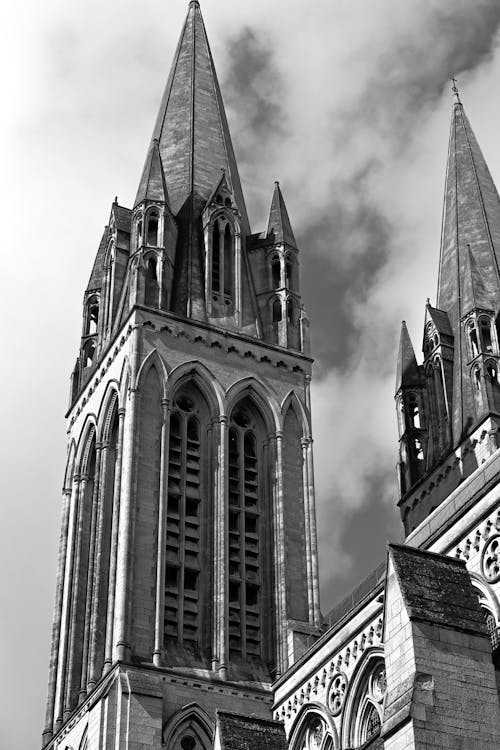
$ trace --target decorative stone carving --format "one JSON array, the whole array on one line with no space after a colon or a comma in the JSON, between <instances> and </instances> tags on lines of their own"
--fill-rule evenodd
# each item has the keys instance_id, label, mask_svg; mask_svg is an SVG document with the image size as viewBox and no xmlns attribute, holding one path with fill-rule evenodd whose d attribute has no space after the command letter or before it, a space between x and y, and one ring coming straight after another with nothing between
<instances>
[{"instance_id":1,"label":"decorative stone carving","mask_svg":"<svg viewBox=\"0 0 500 750\"><path fill-rule=\"evenodd\" d=\"M483 574L486 580L491 583L494 583L500 580L500 535L496 535L490 538L483 551L482 560L482 568Z\"/></svg>"},{"instance_id":2,"label":"decorative stone carving","mask_svg":"<svg viewBox=\"0 0 500 750\"><path fill-rule=\"evenodd\" d=\"M337 673L332 679L328 694L328 705L333 716L338 716L341 712L343 707L348 681L346 675L343 673Z\"/></svg>"}]
</instances>

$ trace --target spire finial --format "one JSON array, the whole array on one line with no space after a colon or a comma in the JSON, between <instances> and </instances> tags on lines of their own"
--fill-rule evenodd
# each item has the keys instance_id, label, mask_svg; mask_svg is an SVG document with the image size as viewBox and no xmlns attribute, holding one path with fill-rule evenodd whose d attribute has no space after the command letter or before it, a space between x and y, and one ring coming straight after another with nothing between
<instances>
[{"instance_id":1,"label":"spire finial","mask_svg":"<svg viewBox=\"0 0 500 750\"><path fill-rule=\"evenodd\" d=\"M451 80L452 84L452 90L453 94L456 98L456 103L461 104L460 96L457 84L458 84L458 82L455 76L452 76L450 80Z\"/></svg>"}]
</instances>

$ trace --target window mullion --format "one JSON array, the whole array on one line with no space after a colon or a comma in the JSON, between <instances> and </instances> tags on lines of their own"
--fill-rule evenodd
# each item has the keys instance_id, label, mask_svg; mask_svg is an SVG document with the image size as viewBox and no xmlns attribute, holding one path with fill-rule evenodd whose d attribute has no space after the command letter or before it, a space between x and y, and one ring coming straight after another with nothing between
<instances>
[{"instance_id":1,"label":"window mullion","mask_svg":"<svg viewBox=\"0 0 500 750\"><path fill-rule=\"evenodd\" d=\"M239 509L240 507L239 518L240 550L241 554L240 591L240 621L241 643L241 653L243 658L246 658L246 551L245 528L245 497L244 492L245 466L244 431L238 430L239 458Z\"/></svg>"},{"instance_id":2,"label":"window mullion","mask_svg":"<svg viewBox=\"0 0 500 750\"><path fill-rule=\"evenodd\" d=\"M178 640L181 644L183 640L184 608L184 579L185 557L186 511L186 472L187 462L186 458L187 442L187 420L183 413L181 424L181 476L179 518L179 546L178 599Z\"/></svg>"}]
</instances>

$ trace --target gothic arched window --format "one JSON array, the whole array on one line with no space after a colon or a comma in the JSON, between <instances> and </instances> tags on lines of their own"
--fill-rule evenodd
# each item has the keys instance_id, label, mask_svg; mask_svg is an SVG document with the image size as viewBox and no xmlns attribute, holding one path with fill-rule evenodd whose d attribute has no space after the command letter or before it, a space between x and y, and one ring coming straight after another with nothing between
<instances>
[{"instance_id":1,"label":"gothic arched window","mask_svg":"<svg viewBox=\"0 0 500 750\"><path fill-rule=\"evenodd\" d=\"M224 233L224 294L229 297L232 295L233 277L233 258L234 254L233 241L233 235L229 224L227 224Z\"/></svg>"},{"instance_id":2,"label":"gothic arched window","mask_svg":"<svg viewBox=\"0 0 500 750\"><path fill-rule=\"evenodd\" d=\"M272 288L277 289L281 288L281 262L279 256L274 256L271 262L271 266Z\"/></svg>"},{"instance_id":3,"label":"gothic arched window","mask_svg":"<svg viewBox=\"0 0 500 750\"><path fill-rule=\"evenodd\" d=\"M383 700L387 687L384 661L381 657L371 656L366 664L365 668L357 679L357 683L354 688L354 693L349 702L348 714L347 733L346 741L349 747L358 748L380 733L383 707Z\"/></svg>"},{"instance_id":4,"label":"gothic arched window","mask_svg":"<svg viewBox=\"0 0 500 750\"><path fill-rule=\"evenodd\" d=\"M82 357L83 361L82 363L84 368L90 367L93 363L95 355L96 348L96 344L94 340L90 340L85 343L82 353Z\"/></svg>"},{"instance_id":5,"label":"gothic arched window","mask_svg":"<svg viewBox=\"0 0 500 750\"><path fill-rule=\"evenodd\" d=\"M274 298L272 305L272 319L273 323L279 323L282 319L282 304L280 298Z\"/></svg>"},{"instance_id":6,"label":"gothic arched window","mask_svg":"<svg viewBox=\"0 0 500 750\"><path fill-rule=\"evenodd\" d=\"M180 390L174 401L170 417L169 437L166 561L165 578L165 614L164 633L166 642L201 644L201 621L202 611L201 600L205 590L202 551L203 520L207 514L206 480L204 469L206 449L206 430L208 411L204 400L194 387Z\"/></svg>"},{"instance_id":7,"label":"gothic arched window","mask_svg":"<svg viewBox=\"0 0 500 750\"><path fill-rule=\"evenodd\" d=\"M293 290L294 286L293 271L293 267L294 265L292 260L288 256L285 261L285 285L289 290Z\"/></svg>"},{"instance_id":8,"label":"gothic arched window","mask_svg":"<svg viewBox=\"0 0 500 750\"><path fill-rule=\"evenodd\" d=\"M181 710L181 715L176 721L174 716L173 722L165 727L163 734L163 742L162 747L166 747L169 750L211 750L213 744L212 735L212 730L208 723L208 719L196 705L187 716L181 716L188 709Z\"/></svg>"},{"instance_id":9,"label":"gothic arched window","mask_svg":"<svg viewBox=\"0 0 500 750\"><path fill-rule=\"evenodd\" d=\"M158 246L159 224L159 214L157 210L153 210L148 213L147 218L147 244L150 246Z\"/></svg>"},{"instance_id":10,"label":"gothic arched window","mask_svg":"<svg viewBox=\"0 0 500 750\"><path fill-rule=\"evenodd\" d=\"M409 427L419 429L421 428L421 423L420 410L418 400L416 394L410 393L408 396L408 413Z\"/></svg>"},{"instance_id":11,"label":"gothic arched window","mask_svg":"<svg viewBox=\"0 0 500 750\"><path fill-rule=\"evenodd\" d=\"M328 726L324 718L318 713L311 713L307 714L302 727L299 732L297 741L292 742L292 750L333 750L333 739Z\"/></svg>"},{"instance_id":12,"label":"gothic arched window","mask_svg":"<svg viewBox=\"0 0 500 750\"><path fill-rule=\"evenodd\" d=\"M261 656L262 628L261 614L263 604L262 557L268 546L264 541L267 530L265 498L263 440L265 431L263 421L250 400L246 397L232 412L228 436L229 515L228 519L229 553L229 646L230 654L248 658Z\"/></svg>"},{"instance_id":13,"label":"gothic arched window","mask_svg":"<svg viewBox=\"0 0 500 750\"><path fill-rule=\"evenodd\" d=\"M223 293L226 304L229 304L233 294L234 280L234 258L235 246L233 229L231 224L222 217L220 217L214 221L212 232L212 253L211 276L211 287L213 295L213 300L217 301L220 293Z\"/></svg>"},{"instance_id":14,"label":"gothic arched window","mask_svg":"<svg viewBox=\"0 0 500 750\"><path fill-rule=\"evenodd\" d=\"M478 342L477 331L475 325L472 320L469 324L468 329L470 346L471 350L472 358L475 358L479 353L479 347Z\"/></svg>"},{"instance_id":15,"label":"gothic arched window","mask_svg":"<svg viewBox=\"0 0 500 750\"><path fill-rule=\"evenodd\" d=\"M146 264L145 295L145 305L157 307L159 303L159 293L157 271L157 260L153 257L149 257Z\"/></svg>"},{"instance_id":16,"label":"gothic arched window","mask_svg":"<svg viewBox=\"0 0 500 750\"><path fill-rule=\"evenodd\" d=\"M491 322L489 318L484 316L479 319L479 326L481 345L481 350L485 353L493 353L493 348L491 332Z\"/></svg>"},{"instance_id":17,"label":"gothic arched window","mask_svg":"<svg viewBox=\"0 0 500 750\"><path fill-rule=\"evenodd\" d=\"M143 224L142 215L140 215L137 221L136 228L136 247L138 248L141 246L143 238Z\"/></svg>"},{"instance_id":18,"label":"gothic arched window","mask_svg":"<svg viewBox=\"0 0 500 750\"><path fill-rule=\"evenodd\" d=\"M97 333L97 329L99 317L99 301L98 297L94 295L87 300L85 319L85 324L84 335L93 335Z\"/></svg>"}]
</instances>

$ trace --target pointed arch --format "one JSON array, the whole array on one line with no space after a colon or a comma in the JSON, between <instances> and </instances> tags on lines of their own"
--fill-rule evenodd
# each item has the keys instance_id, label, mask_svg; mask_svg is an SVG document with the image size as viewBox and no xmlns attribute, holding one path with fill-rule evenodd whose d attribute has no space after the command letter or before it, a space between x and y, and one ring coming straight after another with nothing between
<instances>
[{"instance_id":1,"label":"pointed arch","mask_svg":"<svg viewBox=\"0 0 500 750\"><path fill-rule=\"evenodd\" d=\"M293 723L289 733L289 746L290 750L302 750L306 745L306 735L315 721L321 720L325 729L317 750L325 750L329 747L337 750L339 746L339 740L337 731L333 720L329 712L324 705L318 702L311 702L302 706L297 715ZM333 743L327 742L330 737Z\"/></svg>"},{"instance_id":2,"label":"pointed arch","mask_svg":"<svg viewBox=\"0 0 500 750\"><path fill-rule=\"evenodd\" d=\"M156 348L147 355L141 364L136 378L135 387L140 389L149 370L155 364L162 387L162 397L166 398L166 384L168 376L168 369L163 359Z\"/></svg>"},{"instance_id":3,"label":"pointed arch","mask_svg":"<svg viewBox=\"0 0 500 750\"><path fill-rule=\"evenodd\" d=\"M88 727L86 727L83 733L79 746L78 750L88 750Z\"/></svg>"},{"instance_id":4,"label":"pointed arch","mask_svg":"<svg viewBox=\"0 0 500 750\"><path fill-rule=\"evenodd\" d=\"M162 738L164 746L171 750L181 750L182 747L181 742L184 736L194 736L198 743L196 750L208 750L212 747L214 732L214 726L207 713L194 702L185 706L175 713L163 728Z\"/></svg>"},{"instance_id":5,"label":"pointed arch","mask_svg":"<svg viewBox=\"0 0 500 750\"><path fill-rule=\"evenodd\" d=\"M272 434L280 430L281 424L281 415L279 405L275 397L264 383L253 376L248 376L232 384L226 391L226 406L228 416L232 411L238 402L248 396L253 401L261 413L266 425L268 432Z\"/></svg>"},{"instance_id":6,"label":"pointed arch","mask_svg":"<svg viewBox=\"0 0 500 750\"><path fill-rule=\"evenodd\" d=\"M87 416L78 441L76 455L75 471L80 474L84 472L92 440L97 435L97 419L94 413L87 415Z\"/></svg>"},{"instance_id":7,"label":"pointed arch","mask_svg":"<svg viewBox=\"0 0 500 750\"><path fill-rule=\"evenodd\" d=\"M109 428L114 409L119 407L119 385L115 378L107 382L105 393L100 405L97 420L97 432L98 440L100 441L108 439Z\"/></svg>"},{"instance_id":8,"label":"pointed arch","mask_svg":"<svg viewBox=\"0 0 500 750\"><path fill-rule=\"evenodd\" d=\"M71 491L75 469L76 453L76 443L73 438L70 443L67 456L67 460L64 478L63 487L63 491Z\"/></svg>"},{"instance_id":9,"label":"pointed arch","mask_svg":"<svg viewBox=\"0 0 500 750\"><path fill-rule=\"evenodd\" d=\"M497 596L492 586L485 581L480 575L469 571L472 584L478 594L480 606L489 609L494 616L497 623L500 623L500 604Z\"/></svg>"},{"instance_id":10,"label":"pointed arch","mask_svg":"<svg viewBox=\"0 0 500 750\"><path fill-rule=\"evenodd\" d=\"M383 648L375 647L367 650L358 664L351 678L349 687L346 695L342 719L341 737L342 736L342 747L359 747L368 739L367 728L363 723L369 720L368 712L370 705L376 709L381 723L383 692L382 687L378 695L375 690L375 678L383 673L385 677L385 667Z\"/></svg>"},{"instance_id":11,"label":"pointed arch","mask_svg":"<svg viewBox=\"0 0 500 750\"><path fill-rule=\"evenodd\" d=\"M281 403L281 424L283 425L289 408L293 409L298 420L302 427L303 433L303 437L309 439L311 438L311 431L309 423L309 418L302 402L294 390L290 390Z\"/></svg>"},{"instance_id":12,"label":"pointed arch","mask_svg":"<svg viewBox=\"0 0 500 750\"><path fill-rule=\"evenodd\" d=\"M225 396L224 391L220 383L216 377L205 365L198 361L190 361L177 366L169 373L166 385L166 397L171 399L176 390L183 384L191 380L195 383L207 401L213 416L225 414Z\"/></svg>"}]
</instances>

